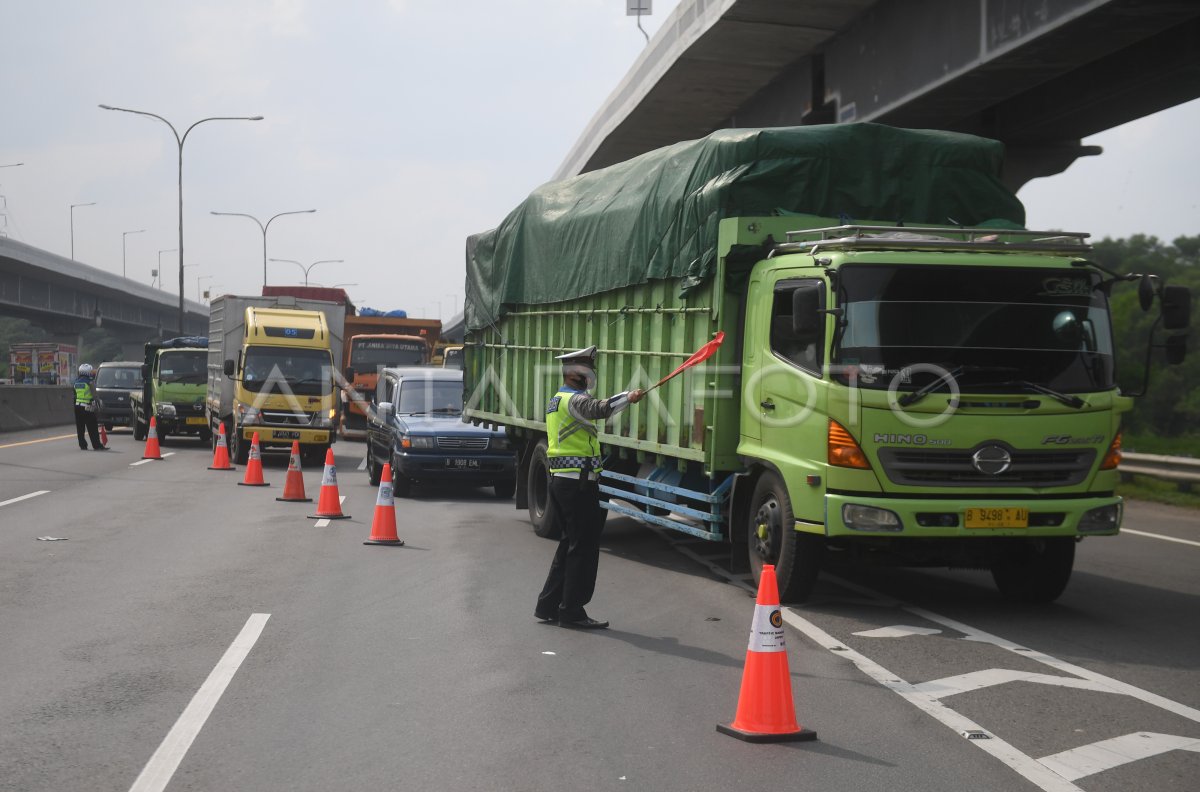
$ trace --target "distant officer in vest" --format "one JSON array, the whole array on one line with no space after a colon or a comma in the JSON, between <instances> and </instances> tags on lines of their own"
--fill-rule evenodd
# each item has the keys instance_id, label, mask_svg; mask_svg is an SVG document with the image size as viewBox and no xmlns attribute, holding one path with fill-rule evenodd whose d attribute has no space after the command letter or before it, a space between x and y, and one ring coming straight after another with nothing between
<instances>
[{"instance_id":1,"label":"distant officer in vest","mask_svg":"<svg viewBox=\"0 0 1200 792\"><path fill-rule=\"evenodd\" d=\"M94 368L85 362L78 367L78 375L73 383L75 419L78 443L81 450L87 450L88 446L85 440L85 426L93 450L106 450L100 440L97 417L97 407L94 383Z\"/></svg>"},{"instance_id":2,"label":"distant officer in vest","mask_svg":"<svg viewBox=\"0 0 1200 792\"><path fill-rule=\"evenodd\" d=\"M604 521L604 512L600 505L598 480L601 469L600 446L594 421L609 418L642 398L644 391L623 392L603 400L596 399L587 392L596 386L595 360L596 346L555 357L562 362L564 383L548 404L546 414L551 511L560 526L562 535L535 610L535 617L544 621L557 621L561 626L588 629L607 628L610 622L590 618L584 609L594 592L598 566L600 536Z\"/></svg>"}]
</instances>

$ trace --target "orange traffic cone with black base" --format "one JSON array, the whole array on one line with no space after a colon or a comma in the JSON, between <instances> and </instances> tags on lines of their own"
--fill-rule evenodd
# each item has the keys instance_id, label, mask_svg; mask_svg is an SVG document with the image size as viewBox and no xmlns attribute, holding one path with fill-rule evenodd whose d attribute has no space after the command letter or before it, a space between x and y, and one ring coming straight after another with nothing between
<instances>
[{"instance_id":1,"label":"orange traffic cone with black base","mask_svg":"<svg viewBox=\"0 0 1200 792\"><path fill-rule=\"evenodd\" d=\"M239 486L249 486L264 487L271 485L264 481L259 436L258 432L254 432L247 462L246 471L243 482L238 482Z\"/></svg>"},{"instance_id":2,"label":"orange traffic cone with black base","mask_svg":"<svg viewBox=\"0 0 1200 792\"><path fill-rule=\"evenodd\" d=\"M327 451L322 480L318 501L317 514L308 516L311 519L346 519L350 517L341 512L341 502L337 483L334 453L330 447Z\"/></svg>"},{"instance_id":3,"label":"orange traffic cone with black base","mask_svg":"<svg viewBox=\"0 0 1200 792\"><path fill-rule=\"evenodd\" d=\"M370 538L362 543L369 545L402 546L405 542L397 538L397 533L393 492L393 484L390 463L385 463L381 476L376 505L371 530Z\"/></svg>"},{"instance_id":4,"label":"orange traffic cone with black base","mask_svg":"<svg viewBox=\"0 0 1200 792\"><path fill-rule=\"evenodd\" d=\"M312 502L311 498L306 498L300 462L300 450L298 441L294 441L291 451L283 496L275 499L279 501L290 502Z\"/></svg>"},{"instance_id":5,"label":"orange traffic cone with black base","mask_svg":"<svg viewBox=\"0 0 1200 792\"><path fill-rule=\"evenodd\" d=\"M237 469L231 463L229 454L224 422L220 422L219 427L212 465L207 469L212 470L232 471Z\"/></svg>"},{"instance_id":6,"label":"orange traffic cone with black base","mask_svg":"<svg viewBox=\"0 0 1200 792\"><path fill-rule=\"evenodd\" d=\"M763 565L735 719L729 726L717 724L717 731L748 742L771 742L816 740L817 732L799 726L796 719L784 640L783 624L774 565Z\"/></svg>"},{"instance_id":7,"label":"orange traffic cone with black base","mask_svg":"<svg viewBox=\"0 0 1200 792\"><path fill-rule=\"evenodd\" d=\"M157 432L156 418L152 415L150 419L146 443L143 455L143 459L147 459L162 460Z\"/></svg>"},{"instance_id":8,"label":"orange traffic cone with black base","mask_svg":"<svg viewBox=\"0 0 1200 792\"><path fill-rule=\"evenodd\" d=\"M108 439L105 427L102 423L99 427L99 435L101 443L101 448L107 448L108 444Z\"/></svg>"}]
</instances>

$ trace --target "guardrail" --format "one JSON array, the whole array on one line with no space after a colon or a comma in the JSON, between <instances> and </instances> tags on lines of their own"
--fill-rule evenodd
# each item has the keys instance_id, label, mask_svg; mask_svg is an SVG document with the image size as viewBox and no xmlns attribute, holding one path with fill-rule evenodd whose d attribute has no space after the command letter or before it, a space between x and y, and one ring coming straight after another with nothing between
<instances>
[{"instance_id":1,"label":"guardrail","mask_svg":"<svg viewBox=\"0 0 1200 792\"><path fill-rule=\"evenodd\" d=\"M1136 453L1123 452L1119 469L1123 480L1129 480L1136 474L1175 482L1180 492L1190 492L1193 485L1200 484L1200 459Z\"/></svg>"}]
</instances>

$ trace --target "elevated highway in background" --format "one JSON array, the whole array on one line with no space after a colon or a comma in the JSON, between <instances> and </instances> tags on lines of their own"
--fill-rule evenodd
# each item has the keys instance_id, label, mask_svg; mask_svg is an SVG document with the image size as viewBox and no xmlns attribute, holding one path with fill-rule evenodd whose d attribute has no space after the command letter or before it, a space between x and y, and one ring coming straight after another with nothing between
<instances>
[{"instance_id":1,"label":"elevated highway in background","mask_svg":"<svg viewBox=\"0 0 1200 792\"><path fill-rule=\"evenodd\" d=\"M178 293L151 287L7 238L0 238L0 315L27 319L51 333L62 342L77 343L78 336L91 327L100 326L114 333L121 340L126 357L141 359L143 342L165 336L178 336L179 322ZM184 300L184 329L186 334L206 335L208 328L208 307L200 303Z\"/></svg>"},{"instance_id":2,"label":"elevated highway in background","mask_svg":"<svg viewBox=\"0 0 1200 792\"><path fill-rule=\"evenodd\" d=\"M1080 143L1083 138L1200 96L1200 2L1189 0L794 0L682 0L625 77L595 115L554 176L561 179L606 166L678 141L702 137L717 129L870 121L901 127L960 131L1002 140L1007 147L1004 181L1014 191L1030 179L1059 173L1080 156L1101 153Z\"/></svg>"}]
</instances>

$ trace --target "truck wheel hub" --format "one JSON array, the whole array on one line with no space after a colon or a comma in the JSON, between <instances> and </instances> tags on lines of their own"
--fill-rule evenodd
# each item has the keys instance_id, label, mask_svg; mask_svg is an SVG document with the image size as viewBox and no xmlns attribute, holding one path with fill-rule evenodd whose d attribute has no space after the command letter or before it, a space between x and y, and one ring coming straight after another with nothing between
<instances>
[{"instance_id":1,"label":"truck wheel hub","mask_svg":"<svg viewBox=\"0 0 1200 792\"><path fill-rule=\"evenodd\" d=\"M779 508L777 502L772 498L763 503L756 514L754 534L755 554L765 562L773 562L777 555L777 549L779 538Z\"/></svg>"}]
</instances>

